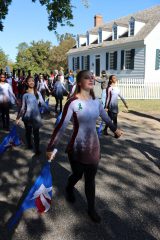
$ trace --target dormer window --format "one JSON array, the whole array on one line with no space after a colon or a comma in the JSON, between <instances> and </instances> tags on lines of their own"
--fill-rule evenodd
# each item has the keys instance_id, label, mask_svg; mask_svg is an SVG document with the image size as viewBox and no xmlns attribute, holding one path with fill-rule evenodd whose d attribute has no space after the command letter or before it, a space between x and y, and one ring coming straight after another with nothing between
<instances>
[{"instance_id":1,"label":"dormer window","mask_svg":"<svg viewBox=\"0 0 160 240\"><path fill-rule=\"evenodd\" d=\"M89 45L89 33L87 31L87 45Z\"/></svg>"},{"instance_id":2,"label":"dormer window","mask_svg":"<svg viewBox=\"0 0 160 240\"><path fill-rule=\"evenodd\" d=\"M133 36L134 36L135 28L135 19L133 18L132 17L129 24L129 28L130 34L128 35Z\"/></svg>"},{"instance_id":3,"label":"dormer window","mask_svg":"<svg viewBox=\"0 0 160 240\"><path fill-rule=\"evenodd\" d=\"M113 26L113 40L116 40L118 35L117 34L117 25L115 23Z\"/></svg>"},{"instance_id":4,"label":"dormer window","mask_svg":"<svg viewBox=\"0 0 160 240\"><path fill-rule=\"evenodd\" d=\"M99 43L102 43L102 30L99 30Z\"/></svg>"}]
</instances>

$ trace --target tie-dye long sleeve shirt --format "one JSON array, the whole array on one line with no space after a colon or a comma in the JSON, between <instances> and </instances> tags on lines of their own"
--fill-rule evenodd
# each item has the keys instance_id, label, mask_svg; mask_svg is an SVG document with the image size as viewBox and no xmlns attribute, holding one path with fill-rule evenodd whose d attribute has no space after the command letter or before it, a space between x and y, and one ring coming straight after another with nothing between
<instances>
[{"instance_id":1,"label":"tie-dye long sleeve shirt","mask_svg":"<svg viewBox=\"0 0 160 240\"><path fill-rule=\"evenodd\" d=\"M113 132L116 131L116 127L112 123L101 103L98 99L81 100L75 97L71 97L67 102L64 107L64 108L61 120L57 127L55 128L53 133L49 144L47 150L52 151L56 147L60 140L64 131L66 128L71 118L73 117L73 133L67 148L66 152L73 154L75 162L76 160L85 164L95 164L99 162L100 158L100 145L99 140L96 129L96 122L99 116L103 119L103 120L110 128Z\"/></svg>"}]
</instances>

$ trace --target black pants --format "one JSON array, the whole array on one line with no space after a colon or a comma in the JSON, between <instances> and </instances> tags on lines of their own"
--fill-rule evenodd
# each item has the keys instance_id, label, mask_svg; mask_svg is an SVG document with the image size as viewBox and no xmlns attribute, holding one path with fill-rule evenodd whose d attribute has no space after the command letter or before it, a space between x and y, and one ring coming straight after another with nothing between
<instances>
[{"instance_id":1,"label":"black pants","mask_svg":"<svg viewBox=\"0 0 160 240\"><path fill-rule=\"evenodd\" d=\"M9 103L4 103L6 104L0 104L0 109L2 120L3 128L9 128L9 121L10 119L9 114L9 110L10 106Z\"/></svg>"},{"instance_id":2,"label":"black pants","mask_svg":"<svg viewBox=\"0 0 160 240\"><path fill-rule=\"evenodd\" d=\"M85 164L75 161L74 162L73 156L69 155L69 160L71 165L72 173L69 177L67 187L70 187L68 188L73 189L74 186L82 177L84 173L85 183L85 193L87 200L88 206L88 210L93 211L95 207L95 177L97 170L98 164Z\"/></svg>"},{"instance_id":3,"label":"black pants","mask_svg":"<svg viewBox=\"0 0 160 240\"><path fill-rule=\"evenodd\" d=\"M36 153L38 150L39 152L39 128L34 129L31 125L26 122L24 122L25 128L25 134L28 148L29 146L29 149L32 145L32 134L33 132L34 145Z\"/></svg>"},{"instance_id":4,"label":"black pants","mask_svg":"<svg viewBox=\"0 0 160 240\"><path fill-rule=\"evenodd\" d=\"M41 94L44 101L45 101L46 91L44 88L42 91L41 89Z\"/></svg>"},{"instance_id":5,"label":"black pants","mask_svg":"<svg viewBox=\"0 0 160 240\"><path fill-rule=\"evenodd\" d=\"M115 113L114 113L110 111L108 111L108 115L111 119L114 125L117 127L117 115L119 114ZM107 124L104 129L104 131L107 131L108 127Z\"/></svg>"},{"instance_id":6,"label":"black pants","mask_svg":"<svg viewBox=\"0 0 160 240\"><path fill-rule=\"evenodd\" d=\"M60 102L60 112L62 112L62 100L64 99L55 97L56 101L55 110L57 113L57 109Z\"/></svg>"}]
</instances>

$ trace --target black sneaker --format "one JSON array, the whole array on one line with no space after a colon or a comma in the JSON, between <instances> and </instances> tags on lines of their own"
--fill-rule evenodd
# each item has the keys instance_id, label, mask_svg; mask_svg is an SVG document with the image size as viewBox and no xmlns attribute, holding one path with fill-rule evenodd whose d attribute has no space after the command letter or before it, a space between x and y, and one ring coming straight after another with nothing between
<instances>
[{"instance_id":1,"label":"black sneaker","mask_svg":"<svg viewBox=\"0 0 160 240\"><path fill-rule=\"evenodd\" d=\"M35 150L35 155L39 156L41 153L41 151L37 150L36 152Z\"/></svg>"},{"instance_id":2,"label":"black sneaker","mask_svg":"<svg viewBox=\"0 0 160 240\"><path fill-rule=\"evenodd\" d=\"M70 188L67 186L65 190L66 196L66 200L71 203L74 203L76 201L74 193L74 188Z\"/></svg>"},{"instance_id":3,"label":"black sneaker","mask_svg":"<svg viewBox=\"0 0 160 240\"><path fill-rule=\"evenodd\" d=\"M32 150L33 148L33 146L31 144L27 146L27 149Z\"/></svg>"},{"instance_id":4,"label":"black sneaker","mask_svg":"<svg viewBox=\"0 0 160 240\"><path fill-rule=\"evenodd\" d=\"M95 210L91 210L93 211L88 210L88 214L91 220L96 223L100 223L101 222L101 218Z\"/></svg>"}]
</instances>

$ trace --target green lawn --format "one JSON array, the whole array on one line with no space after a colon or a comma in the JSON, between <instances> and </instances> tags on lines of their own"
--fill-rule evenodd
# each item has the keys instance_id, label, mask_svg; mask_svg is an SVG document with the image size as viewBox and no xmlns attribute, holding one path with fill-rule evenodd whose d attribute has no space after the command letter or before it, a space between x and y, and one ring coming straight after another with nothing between
<instances>
[{"instance_id":1,"label":"green lawn","mask_svg":"<svg viewBox=\"0 0 160 240\"><path fill-rule=\"evenodd\" d=\"M156 114L160 114L160 100L126 100L129 107L129 111L130 110L142 112L154 112ZM125 108L122 101L120 99L119 101L119 110L124 112ZM50 102L51 104L55 104L55 99L54 97L50 97ZM63 103L63 107L66 101L66 97L64 97Z\"/></svg>"},{"instance_id":2,"label":"green lawn","mask_svg":"<svg viewBox=\"0 0 160 240\"><path fill-rule=\"evenodd\" d=\"M154 112L158 114L160 114L160 100L126 100L129 107L129 110L131 110L143 112ZM119 102L119 107L120 111L123 111L125 108L122 101L120 99Z\"/></svg>"}]
</instances>

